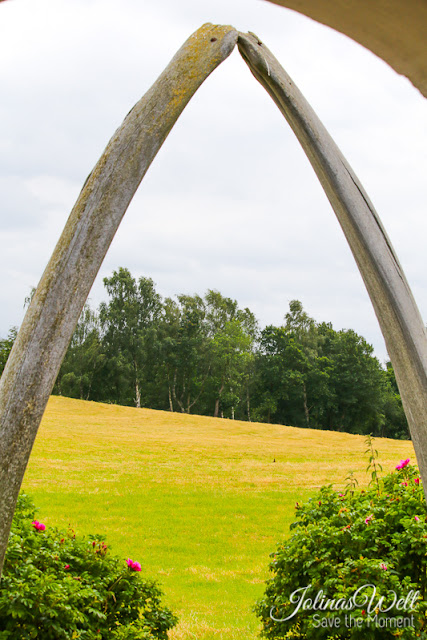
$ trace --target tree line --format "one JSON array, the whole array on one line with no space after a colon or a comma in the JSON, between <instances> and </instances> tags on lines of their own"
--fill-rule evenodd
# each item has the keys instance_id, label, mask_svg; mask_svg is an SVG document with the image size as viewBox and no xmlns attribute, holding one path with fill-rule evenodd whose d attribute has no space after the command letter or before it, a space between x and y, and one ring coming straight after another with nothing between
<instances>
[{"instance_id":1,"label":"tree line","mask_svg":"<svg viewBox=\"0 0 427 640\"><path fill-rule=\"evenodd\" d=\"M300 301L292 301L281 326L270 325L261 329L255 315L247 308L241 309L237 302L211 289L203 296L178 295L175 299L160 297L151 278L135 279L127 268L120 268L104 281L108 299L95 310L86 303L56 381L53 393L81 399L220 417L400 438L410 437L391 363L384 369L373 354L373 347L352 329L335 331L330 323L318 323L305 312ZM0 371L2 371L17 331L12 329L7 339L0 340Z\"/></svg>"}]
</instances>

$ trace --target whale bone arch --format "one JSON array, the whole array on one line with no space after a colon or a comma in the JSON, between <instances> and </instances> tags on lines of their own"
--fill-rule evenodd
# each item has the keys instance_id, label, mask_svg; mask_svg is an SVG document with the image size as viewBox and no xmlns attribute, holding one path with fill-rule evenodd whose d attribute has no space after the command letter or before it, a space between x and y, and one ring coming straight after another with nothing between
<instances>
[{"instance_id":1,"label":"whale bone arch","mask_svg":"<svg viewBox=\"0 0 427 640\"><path fill-rule=\"evenodd\" d=\"M401 268L377 215L353 172L310 106L274 57L255 35L238 33L233 27L213 25L207 23L191 35L149 90L133 108L113 136L83 187L30 304L0 382L0 573L2 568L12 519L19 491L38 428L62 361L83 306L107 251L131 200L152 161L184 108L199 87L218 65L229 56L236 45L254 75L270 94L296 134L316 172L347 238L375 309L396 374L423 480L427 488L427 336L419 313Z\"/></svg>"}]
</instances>

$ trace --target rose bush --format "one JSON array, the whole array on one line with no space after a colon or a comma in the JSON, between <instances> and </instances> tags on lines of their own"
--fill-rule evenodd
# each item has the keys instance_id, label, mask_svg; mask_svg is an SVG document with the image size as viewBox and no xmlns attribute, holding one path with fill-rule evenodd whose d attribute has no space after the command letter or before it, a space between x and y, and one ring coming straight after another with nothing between
<instances>
[{"instance_id":1,"label":"rose bush","mask_svg":"<svg viewBox=\"0 0 427 640\"><path fill-rule=\"evenodd\" d=\"M404 459L397 467L395 471L372 483L367 490L357 490L351 484L343 494L333 490L331 486L323 487L317 495L304 504L296 507L296 522L290 526L294 534L281 544L273 555L270 567L272 577L267 583L264 596L257 604L255 609L262 622L262 635L270 639L285 638L302 640L351 639L369 640L399 638L405 639L426 638L427 540L427 510L423 491L417 469Z\"/></svg>"},{"instance_id":2,"label":"rose bush","mask_svg":"<svg viewBox=\"0 0 427 640\"><path fill-rule=\"evenodd\" d=\"M20 494L10 536L3 573L0 584L0 640L140 640L167 639L167 631L176 624L177 619L161 602L161 592L156 583L142 578L140 563L132 561L132 568L126 561L111 555L103 536L92 536L87 539L78 537L70 530L65 533L49 527L34 519L35 508L28 496Z\"/></svg>"}]
</instances>

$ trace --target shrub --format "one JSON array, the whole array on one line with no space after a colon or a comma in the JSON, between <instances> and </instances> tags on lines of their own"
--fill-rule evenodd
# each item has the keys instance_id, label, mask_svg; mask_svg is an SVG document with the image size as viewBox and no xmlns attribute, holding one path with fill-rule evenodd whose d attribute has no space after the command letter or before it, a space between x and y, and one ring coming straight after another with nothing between
<instances>
[{"instance_id":1,"label":"shrub","mask_svg":"<svg viewBox=\"0 0 427 640\"><path fill-rule=\"evenodd\" d=\"M270 565L273 576L267 583L264 596L257 604L255 610L263 625L261 635L267 638L310 639L385 639L398 637L404 639L427 638L426 629L427 508L417 470L405 460L392 472L379 481L376 474L368 490L356 490L354 484L349 485L344 493L339 493L327 486L305 504L296 506L297 521L290 526L294 534L279 546Z\"/></svg>"},{"instance_id":2,"label":"shrub","mask_svg":"<svg viewBox=\"0 0 427 640\"><path fill-rule=\"evenodd\" d=\"M55 640L132 640L167 639L167 631L176 624L177 619L167 608L161 605L161 592L155 582L142 579L139 564L130 560L126 562L111 554L103 536L77 537L71 529L65 533L53 528L46 527L35 519L35 508L28 496L20 494L10 536L0 588L0 640L28 640L32 639Z\"/></svg>"}]
</instances>

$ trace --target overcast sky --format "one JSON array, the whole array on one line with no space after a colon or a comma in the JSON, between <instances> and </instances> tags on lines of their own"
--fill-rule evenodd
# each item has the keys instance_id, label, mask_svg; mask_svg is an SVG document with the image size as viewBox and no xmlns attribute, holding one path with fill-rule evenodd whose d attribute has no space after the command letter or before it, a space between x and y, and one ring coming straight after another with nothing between
<instances>
[{"instance_id":1,"label":"overcast sky","mask_svg":"<svg viewBox=\"0 0 427 640\"><path fill-rule=\"evenodd\" d=\"M292 11L258 0L25 0L11 0L0 4L0 266L0 337L22 321L24 298L39 280L84 181L112 135L134 103L143 95L189 35L205 22L231 24L241 31L254 31L274 53L314 107L354 169L376 207L400 259L423 316L427 317L426 184L427 103L415 88L374 55L347 38ZM89 298L95 307L105 295L101 279L120 266L128 267L134 276L151 276L163 296L217 289L252 310L263 325L280 324L291 300L297 298L317 321L331 321L335 329L353 328L373 344L380 361L387 357L379 327L360 276L336 218L302 150L281 114L235 51L203 85L180 118L145 177L110 248Z\"/></svg>"}]
</instances>

